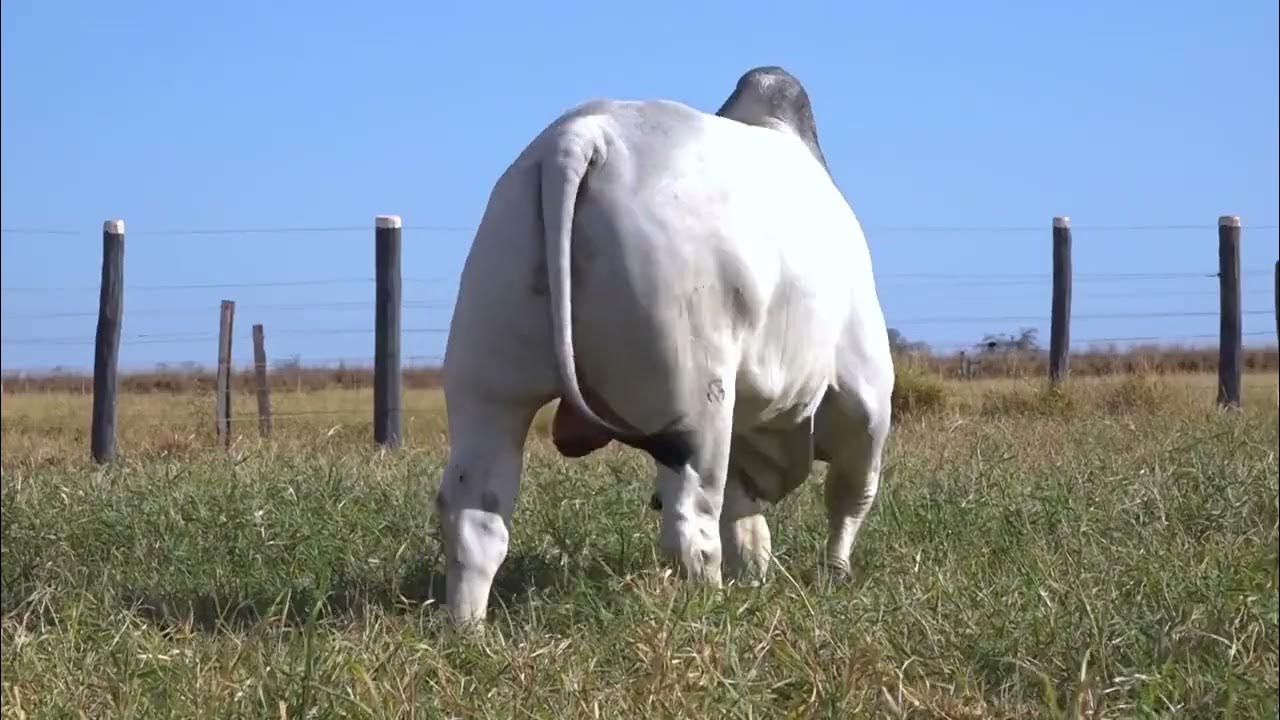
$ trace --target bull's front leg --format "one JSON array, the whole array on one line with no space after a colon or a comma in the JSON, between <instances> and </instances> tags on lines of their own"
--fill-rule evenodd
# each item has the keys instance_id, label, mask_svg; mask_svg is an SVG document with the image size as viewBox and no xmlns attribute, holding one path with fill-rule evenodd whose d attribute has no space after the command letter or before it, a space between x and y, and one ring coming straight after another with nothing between
<instances>
[{"instance_id":1,"label":"bull's front leg","mask_svg":"<svg viewBox=\"0 0 1280 720\"><path fill-rule=\"evenodd\" d=\"M829 464L824 491L824 497L829 523L829 533L826 548L826 563L834 578L847 578L851 571L851 551L878 492L882 458L891 423L890 412L889 386L884 386L878 393L846 391L832 392L820 412L822 445ZM860 387L851 382L845 387Z\"/></svg>"},{"instance_id":2,"label":"bull's front leg","mask_svg":"<svg viewBox=\"0 0 1280 720\"><path fill-rule=\"evenodd\" d=\"M688 465L676 468L659 465L657 479L662 505L660 543L663 553L675 563L686 577L720 587L722 552L718 528L720 511L723 500L723 480L717 483L713 477L705 479Z\"/></svg>"},{"instance_id":3,"label":"bull's front leg","mask_svg":"<svg viewBox=\"0 0 1280 720\"><path fill-rule=\"evenodd\" d=\"M720 531L726 571L730 578L744 585L756 585L766 581L771 557L771 533L764 515L765 503L747 492L739 477L730 477L726 484L725 497L720 523Z\"/></svg>"}]
</instances>

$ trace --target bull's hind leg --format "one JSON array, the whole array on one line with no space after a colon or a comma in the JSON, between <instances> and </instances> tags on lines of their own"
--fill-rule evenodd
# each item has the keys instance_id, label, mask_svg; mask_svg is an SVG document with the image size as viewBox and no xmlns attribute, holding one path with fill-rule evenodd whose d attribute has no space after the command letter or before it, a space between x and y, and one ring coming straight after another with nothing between
<instances>
[{"instance_id":1,"label":"bull's hind leg","mask_svg":"<svg viewBox=\"0 0 1280 720\"><path fill-rule=\"evenodd\" d=\"M832 391L824 400L817 422L819 451L829 464L824 490L829 529L825 561L834 576L841 578L849 576L851 550L878 491L882 456L890 425L888 398L870 398Z\"/></svg>"},{"instance_id":2,"label":"bull's hind leg","mask_svg":"<svg viewBox=\"0 0 1280 720\"><path fill-rule=\"evenodd\" d=\"M688 434L688 458L663 458L656 454L658 496L661 506L660 545L665 554L675 560L685 575L691 579L705 582L716 587L721 586L722 551L719 524L723 505L730 453L734 391L731 383L725 382L722 393L716 392L706 406L693 420L693 428Z\"/></svg>"},{"instance_id":3,"label":"bull's hind leg","mask_svg":"<svg viewBox=\"0 0 1280 720\"><path fill-rule=\"evenodd\" d=\"M534 404L504 404L455 395L449 398L448 410L451 445L448 462L441 478L436 500L446 566L446 602L451 615L460 622L483 620L486 615L489 595L495 575L507 555L511 515L521 479L524 441L538 406Z\"/></svg>"}]
</instances>

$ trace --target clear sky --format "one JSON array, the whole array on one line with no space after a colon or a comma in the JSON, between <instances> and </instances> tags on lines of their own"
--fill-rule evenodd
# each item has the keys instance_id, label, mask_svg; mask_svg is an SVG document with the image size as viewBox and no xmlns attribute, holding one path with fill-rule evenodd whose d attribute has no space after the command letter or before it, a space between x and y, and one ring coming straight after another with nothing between
<instances>
[{"instance_id":1,"label":"clear sky","mask_svg":"<svg viewBox=\"0 0 1280 720\"><path fill-rule=\"evenodd\" d=\"M1276 2L835 3L694 2L596 3L239 2L189 3L3 1L2 60L3 367L91 366L102 220L122 217L128 225L123 364L215 359L219 299L237 300L235 357L250 359L249 325L264 322L271 359L369 358L373 348L373 216L400 213L407 226L404 243L406 356L439 355L461 264L494 180L528 141L565 108L594 97L666 97L714 112L746 68L780 64L802 79L813 99L822 146L839 184L866 227L888 321L910 337L944 345L1036 325L1047 342L1051 217L1068 214L1075 225L1074 339L1216 333L1216 219L1224 213L1243 216L1244 230L1245 310L1249 340L1272 340L1272 274L1278 246L1278 23ZM165 234L169 230L355 226L347 231L215 235ZM30 234L33 229L71 231L70 235Z\"/></svg>"}]
</instances>

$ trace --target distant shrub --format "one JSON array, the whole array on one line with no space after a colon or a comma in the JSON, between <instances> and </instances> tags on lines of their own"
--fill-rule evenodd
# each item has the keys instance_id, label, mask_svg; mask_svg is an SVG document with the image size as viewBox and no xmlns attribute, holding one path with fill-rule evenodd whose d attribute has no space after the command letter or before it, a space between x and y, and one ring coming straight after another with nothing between
<instances>
[{"instance_id":1,"label":"distant shrub","mask_svg":"<svg viewBox=\"0 0 1280 720\"><path fill-rule=\"evenodd\" d=\"M894 418L922 415L941 410L947 405L947 390L941 378L932 373L908 368L897 370L891 402L892 412Z\"/></svg>"},{"instance_id":2,"label":"distant shrub","mask_svg":"<svg viewBox=\"0 0 1280 720\"><path fill-rule=\"evenodd\" d=\"M1009 417L1026 416L1047 417L1068 415L1079 407L1079 400L1071 391L1045 384L1008 387L990 390L983 394L980 406L980 414L991 417Z\"/></svg>"},{"instance_id":3,"label":"distant shrub","mask_svg":"<svg viewBox=\"0 0 1280 720\"><path fill-rule=\"evenodd\" d=\"M1103 377L1135 373L1150 374L1205 373L1217 371L1217 347L1187 347L1166 344L1136 345L1126 348L1094 344L1072 351L1070 363L1072 377ZM949 378L1042 378L1048 374L1048 354L1043 350L1009 350L985 351L981 348L971 348L963 361L959 352L947 354L913 353L913 363ZM1244 348L1243 365L1247 373L1280 370L1280 350L1274 345Z\"/></svg>"},{"instance_id":4,"label":"distant shrub","mask_svg":"<svg viewBox=\"0 0 1280 720\"><path fill-rule=\"evenodd\" d=\"M1105 411L1118 414L1129 413L1149 413L1169 405L1173 393L1172 388L1161 378L1144 374L1133 374L1125 377L1113 386L1105 389L1101 395L1099 405Z\"/></svg>"}]
</instances>

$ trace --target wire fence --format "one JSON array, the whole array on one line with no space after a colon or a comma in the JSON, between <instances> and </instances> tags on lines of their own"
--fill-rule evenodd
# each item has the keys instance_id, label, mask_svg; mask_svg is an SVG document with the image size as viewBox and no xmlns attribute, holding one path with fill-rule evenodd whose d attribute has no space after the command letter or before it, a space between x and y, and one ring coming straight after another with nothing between
<instances>
[{"instance_id":1,"label":"wire fence","mask_svg":"<svg viewBox=\"0 0 1280 720\"><path fill-rule=\"evenodd\" d=\"M315 272L317 267L361 267L375 255L366 242L345 244L348 233L368 240L369 226L303 224L279 227L131 228L121 349L127 358L120 376L126 432L204 433L213 424L220 440L264 421L333 432L344 426L377 426L378 411L312 392L329 388L373 390L375 369L375 274ZM1035 372L1051 367L1040 333L1050 330L1054 272L1037 270L1052 265L1048 225L870 225L864 227L873 251L877 289L899 355L953 377ZM1169 367L1204 371L1215 365L1221 316L1216 222L1173 224L1085 224L1072 226L1082 262L1072 274L1071 349L1086 372L1111 373L1162 354ZM67 256L95 258L76 271L18 264L6 253L1 336L4 393L55 391L91 395L99 286L86 270L97 270L99 233L56 227L0 227L6 242L66 243ZM399 328L401 377L406 388L436 387L459 273L440 257L464 257L474 226L411 223L400 227L409 248L427 258L402 277L399 305L410 322ZM1245 366L1276 368L1276 222L1242 226L1253 244L1240 270L1242 339L1251 345ZM24 431L90 432L90 421L81 408L52 424L6 412L6 433L16 424ZM305 240L308 250L264 268L254 241L277 244ZM223 360L219 319L224 299L236 302L231 360ZM397 410L408 423L439 423L439 407L409 403ZM262 324L270 353L260 367L246 350L253 347L251 326ZM185 418L174 400L145 401L147 394L182 394L200 399ZM278 399L273 411L244 412L255 389ZM196 253L192 245L163 241L207 238L220 252ZM177 271L178 263L200 257L194 270ZM55 274L79 282L41 283ZM1148 239L1160 243L1146 252L1135 249ZM203 396L235 392L216 404ZM221 366L227 369L225 382L214 382Z\"/></svg>"},{"instance_id":2,"label":"wire fence","mask_svg":"<svg viewBox=\"0 0 1280 720\"><path fill-rule=\"evenodd\" d=\"M366 225L305 225L300 226L205 228L130 229L129 236L203 236L216 235L241 236L266 234L271 235L342 232L365 232L370 228ZM960 234L965 233L1044 233L1045 225L1010 225L1004 224L954 225L880 225L872 223L862 226L867 234L926 233ZM1074 230L1087 233L1125 232L1215 231L1219 225L1214 223L1072 224ZM97 236L97 231L59 228L22 227L1 227L0 233L11 235L48 235L91 238ZM431 224L403 224L402 229L415 231L472 234L478 229L473 225ZM1280 230L1280 223L1241 223L1242 230Z\"/></svg>"},{"instance_id":3,"label":"wire fence","mask_svg":"<svg viewBox=\"0 0 1280 720\"><path fill-rule=\"evenodd\" d=\"M373 343L372 301L333 299L338 287L368 292L376 280L370 275L210 282L126 282L126 325L140 328L121 335L122 348L139 348L129 365L131 370L203 367L213 360L218 302L192 303L173 299L178 294L216 291L233 299L237 291L268 291L267 300L237 299L238 315L270 318L266 333L277 350L272 365L305 363L312 366L334 363L322 350L349 346L350 341ZM877 262L876 277L889 324L907 340L937 353L1017 347L1018 335L1028 327L1044 332L1050 321L1047 293L1053 280L1051 272L926 272L901 269L901 263ZM1077 307L1093 302L1123 306L1114 310L1083 310L1072 313L1071 323L1087 326L1073 333L1072 344L1079 351L1098 344L1205 344L1218 336L1207 328L1217 316L1217 270L1207 261L1202 268L1161 270L1121 268L1072 274ZM5 284L3 288L5 373L87 370L94 341L91 323L97 316L96 285L23 284ZM433 315L434 321L401 328L406 341L423 340L409 356L425 364L439 360L453 299L430 291L453 286L455 274L405 275L402 308L412 316ZM179 237L233 239L368 233L368 226L303 224L274 227L191 227L130 229L129 238L143 238L140 253L148 252L148 240ZM935 244L948 237L1048 235L1046 225L1012 224L940 225L869 225L864 226L872 245L916 241ZM1077 240L1105 236L1110 244L1116 235L1184 234L1211 249L1216 223L1074 224ZM1274 318L1272 268L1249 266L1242 268L1244 316L1251 323ZM6 238L59 238L96 240L95 232L66 228L13 226L0 229ZM404 224L409 242L453 233L466 243L475 226L446 224ZM150 347L207 347L205 360L162 360ZM1018 288L1046 292L1036 312L1027 312L1028 299L1009 295ZM934 307L945 306L951 313L912 313L923 292L932 294ZM1241 336L1260 343L1273 334L1253 326ZM1279 230L1280 223L1243 224L1243 232ZM234 334L241 354L248 345L247 325ZM968 288L983 290L982 294L947 297ZM46 352L59 359L53 363L33 360ZM324 314L324 322L289 321ZM69 298L79 298L78 307L49 307L67 303ZM347 356L340 364L355 365L362 358ZM959 327L965 339L940 329ZM296 348L277 341L299 339ZM189 329L194 320L206 328ZM79 354L80 364L65 360ZM11 353L24 362L10 363Z\"/></svg>"}]
</instances>

